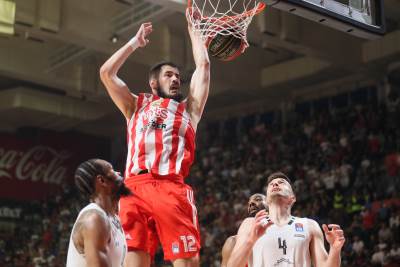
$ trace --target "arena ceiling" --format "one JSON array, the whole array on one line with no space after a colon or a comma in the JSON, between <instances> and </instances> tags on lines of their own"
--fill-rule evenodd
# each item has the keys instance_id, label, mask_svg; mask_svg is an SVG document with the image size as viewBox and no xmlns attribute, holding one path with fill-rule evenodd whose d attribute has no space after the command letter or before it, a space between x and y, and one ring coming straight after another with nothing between
<instances>
[{"instance_id":1,"label":"arena ceiling","mask_svg":"<svg viewBox=\"0 0 400 267\"><path fill-rule=\"evenodd\" d=\"M183 67L183 75L188 81L194 67L184 14L186 1L180 0L33 0L15 0L16 6L14 33L10 35L0 34L0 130L9 131L28 126L46 128L60 131L77 130L93 134L110 135L123 128L123 119L109 99L99 79L98 70L107 57L135 34L141 22L152 21L154 29L148 47L139 50L132 55L121 71L121 75L133 92L147 91L147 73L149 66L160 60L171 60ZM248 38L251 46L242 56L231 62L225 63L212 59L212 81L209 101L206 107L206 116L223 116L239 107L255 108L254 101L262 106L277 107L284 100L289 101L301 90L317 83L331 84L335 81L355 81L383 77L389 67L400 61L400 2L396 0L385 0L385 4L388 32L385 36L372 40L364 40L275 8L269 8L254 19L249 29Z\"/></svg>"}]
</instances>

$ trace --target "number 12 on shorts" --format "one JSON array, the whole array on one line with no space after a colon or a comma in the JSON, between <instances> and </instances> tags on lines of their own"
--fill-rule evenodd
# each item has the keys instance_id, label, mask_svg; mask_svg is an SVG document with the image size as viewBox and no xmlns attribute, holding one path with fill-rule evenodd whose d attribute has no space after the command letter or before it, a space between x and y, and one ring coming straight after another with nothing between
<instances>
[{"instance_id":1,"label":"number 12 on shorts","mask_svg":"<svg viewBox=\"0 0 400 267\"><path fill-rule=\"evenodd\" d=\"M197 247L195 245L196 241L194 237L190 235L186 236L180 236L180 238L183 244L184 248L184 252L195 252L197 251Z\"/></svg>"}]
</instances>

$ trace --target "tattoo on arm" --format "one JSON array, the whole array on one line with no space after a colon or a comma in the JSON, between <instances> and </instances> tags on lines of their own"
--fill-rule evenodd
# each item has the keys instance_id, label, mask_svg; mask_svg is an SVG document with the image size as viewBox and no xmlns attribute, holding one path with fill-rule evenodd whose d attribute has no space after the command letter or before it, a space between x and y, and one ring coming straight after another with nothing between
<instances>
[{"instance_id":1,"label":"tattoo on arm","mask_svg":"<svg viewBox=\"0 0 400 267\"><path fill-rule=\"evenodd\" d=\"M75 224L72 234L72 239L74 243L75 247L80 254L84 254L83 238L82 233L85 227L85 223L88 218L89 217L94 214L101 215L104 219L104 214L101 212L95 209L90 209L81 214L79 218Z\"/></svg>"}]
</instances>

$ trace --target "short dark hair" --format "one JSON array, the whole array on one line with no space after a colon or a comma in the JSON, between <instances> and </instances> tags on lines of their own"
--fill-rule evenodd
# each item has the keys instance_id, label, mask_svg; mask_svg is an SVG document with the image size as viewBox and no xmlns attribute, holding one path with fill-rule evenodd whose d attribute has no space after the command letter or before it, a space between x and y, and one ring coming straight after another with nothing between
<instances>
[{"instance_id":1,"label":"short dark hair","mask_svg":"<svg viewBox=\"0 0 400 267\"><path fill-rule=\"evenodd\" d=\"M95 190L95 179L97 175L105 175L105 171L100 159L90 159L80 164L76 170L74 176L75 180L75 184L79 190L81 194L87 197L91 197Z\"/></svg>"},{"instance_id":2,"label":"short dark hair","mask_svg":"<svg viewBox=\"0 0 400 267\"><path fill-rule=\"evenodd\" d=\"M290 185L291 183L291 181L289 177L282 172L276 172L272 173L272 174L268 176L267 181L267 185L273 180L279 178L285 179Z\"/></svg>"},{"instance_id":3,"label":"short dark hair","mask_svg":"<svg viewBox=\"0 0 400 267\"><path fill-rule=\"evenodd\" d=\"M161 61L152 66L149 72L149 80L156 78L157 80L160 73L162 67L168 65L166 66L170 66L179 69L179 68L175 63L168 61Z\"/></svg>"}]
</instances>

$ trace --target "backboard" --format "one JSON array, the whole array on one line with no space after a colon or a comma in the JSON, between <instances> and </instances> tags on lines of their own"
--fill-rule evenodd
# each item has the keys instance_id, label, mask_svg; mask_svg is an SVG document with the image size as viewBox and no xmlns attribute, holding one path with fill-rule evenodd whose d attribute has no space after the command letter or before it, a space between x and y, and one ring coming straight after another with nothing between
<instances>
[{"instance_id":1,"label":"backboard","mask_svg":"<svg viewBox=\"0 0 400 267\"><path fill-rule=\"evenodd\" d=\"M384 5L383 0L264 0L269 5L284 11L292 13L300 16L334 28L362 38L371 39L375 39L384 34L385 30Z\"/></svg>"}]
</instances>

